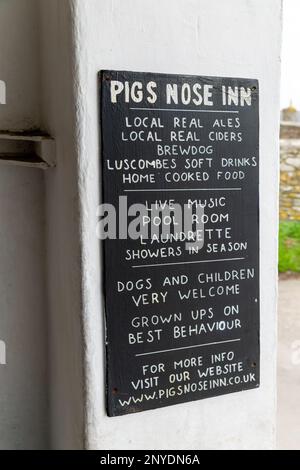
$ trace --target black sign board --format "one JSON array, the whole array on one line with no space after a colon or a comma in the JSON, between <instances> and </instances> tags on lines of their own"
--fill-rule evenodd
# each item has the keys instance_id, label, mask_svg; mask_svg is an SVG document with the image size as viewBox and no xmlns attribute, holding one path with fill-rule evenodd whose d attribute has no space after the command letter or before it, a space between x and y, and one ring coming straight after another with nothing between
<instances>
[{"instance_id":1,"label":"black sign board","mask_svg":"<svg viewBox=\"0 0 300 470\"><path fill-rule=\"evenodd\" d=\"M100 210L99 232L104 232L104 281L106 336L107 410L111 417L259 387L259 142L258 81L251 79L195 76L117 71L102 71L100 76L102 177L104 207Z\"/></svg>"}]
</instances>

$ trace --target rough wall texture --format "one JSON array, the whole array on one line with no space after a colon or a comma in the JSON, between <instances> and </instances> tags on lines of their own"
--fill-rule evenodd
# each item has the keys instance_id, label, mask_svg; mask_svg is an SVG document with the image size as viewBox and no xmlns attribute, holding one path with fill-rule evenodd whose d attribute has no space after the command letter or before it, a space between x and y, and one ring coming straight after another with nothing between
<instances>
[{"instance_id":1,"label":"rough wall texture","mask_svg":"<svg viewBox=\"0 0 300 470\"><path fill-rule=\"evenodd\" d=\"M281 127L280 137L281 135L280 150L280 220L296 220L300 221L300 126L287 124L283 124Z\"/></svg>"},{"instance_id":2,"label":"rough wall texture","mask_svg":"<svg viewBox=\"0 0 300 470\"><path fill-rule=\"evenodd\" d=\"M85 340L86 447L96 449L168 448L176 449L269 448L273 446L276 409L276 320L278 195L277 190L279 163L278 141L279 127L279 96L281 1L267 0L228 0L224 3L217 0L161 0L157 2L143 2L139 0L91 0L87 2L75 0L74 40L76 45L75 84L78 148L78 173L81 222L83 307L82 311ZM261 257L261 387L257 390L217 397L122 417L108 418L105 413L105 399L102 309L100 256L98 240L95 235L96 211L101 189L99 185L99 136L97 72L102 69L108 69L256 78L260 80L260 206L261 220L260 235Z\"/></svg>"}]
</instances>

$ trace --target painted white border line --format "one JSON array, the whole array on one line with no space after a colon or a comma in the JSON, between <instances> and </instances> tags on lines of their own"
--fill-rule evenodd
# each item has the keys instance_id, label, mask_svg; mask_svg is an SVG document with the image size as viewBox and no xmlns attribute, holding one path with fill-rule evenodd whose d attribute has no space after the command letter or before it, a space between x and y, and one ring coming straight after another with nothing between
<instances>
[{"instance_id":1,"label":"painted white border line","mask_svg":"<svg viewBox=\"0 0 300 470\"><path fill-rule=\"evenodd\" d=\"M237 110L213 110L193 109L187 109L167 108L153 108L135 107L131 107L128 109L132 110L149 111L160 111L181 112L187 112L214 113L228 113L237 114L240 112Z\"/></svg>"},{"instance_id":2,"label":"painted white border line","mask_svg":"<svg viewBox=\"0 0 300 470\"><path fill-rule=\"evenodd\" d=\"M236 187L234 188L175 188L147 189L124 189L124 192L151 192L155 191L157 192L168 191L172 192L173 191L241 191L242 187Z\"/></svg>"},{"instance_id":3,"label":"painted white border line","mask_svg":"<svg viewBox=\"0 0 300 470\"><path fill-rule=\"evenodd\" d=\"M149 352L143 353L135 354L136 357L144 356L169 352L188 349L201 347L213 345L228 343L237 342L241 340L240 338L237 339L227 340L216 342L207 343L196 345L189 346L176 348L163 350Z\"/></svg>"},{"instance_id":4,"label":"painted white border line","mask_svg":"<svg viewBox=\"0 0 300 470\"><path fill-rule=\"evenodd\" d=\"M178 265L196 264L201 263L221 262L228 261L234 261L243 260L246 258L244 257L240 257L236 258L231 258L219 259L207 260L189 261L185 262L165 263L143 264L144 265L133 265L132 268L154 267L159 266Z\"/></svg>"}]
</instances>

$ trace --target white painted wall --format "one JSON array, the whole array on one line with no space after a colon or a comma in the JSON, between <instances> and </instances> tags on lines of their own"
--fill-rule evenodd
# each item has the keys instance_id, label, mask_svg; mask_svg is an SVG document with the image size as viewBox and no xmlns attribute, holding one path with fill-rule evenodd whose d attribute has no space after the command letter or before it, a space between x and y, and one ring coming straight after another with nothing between
<instances>
[{"instance_id":1,"label":"white painted wall","mask_svg":"<svg viewBox=\"0 0 300 470\"><path fill-rule=\"evenodd\" d=\"M3 0L1 4L0 27L0 71L7 70L0 79L7 80L7 103L14 104L10 112L0 107L0 127L27 128L38 125L47 129L56 139L58 165L45 174L46 209L44 214L42 173L37 170L0 167L0 339L7 337L8 366L0 366L0 448L46 447L46 429L50 431L52 448L212 448L270 448L274 443L275 405L277 212L278 128L281 4L279 0L145 0ZM97 71L108 68L185 74L251 77L260 79L261 209L261 297L262 384L260 389L116 418L106 418L104 405L103 319L101 289L101 269L99 243L95 234L97 205L99 201L99 139ZM49 341L49 385L50 413L47 415L47 337ZM44 287L44 258L47 262L47 302ZM46 256L43 237L44 215L46 219ZM12 40L2 52L9 33Z\"/></svg>"},{"instance_id":2,"label":"white painted wall","mask_svg":"<svg viewBox=\"0 0 300 470\"><path fill-rule=\"evenodd\" d=\"M82 244L82 311L85 342L86 416L86 445L91 448L167 448L176 449L193 448L197 449L224 448L271 448L274 444L276 380L276 298L278 142L281 9L280 0L168 0L143 1L139 0L84 0L74 1L75 85L78 173L78 184L81 220L80 225ZM261 229L261 389L174 406L124 417L106 418L104 406L103 331L100 287L101 281L99 244L95 237L96 209L99 198L99 169L97 72L101 69L114 69L202 75L231 76L258 78L260 82Z\"/></svg>"},{"instance_id":3,"label":"white painted wall","mask_svg":"<svg viewBox=\"0 0 300 470\"><path fill-rule=\"evenodd\" d=\"M40 170L15 167L7 167L1 163L0 168L0 339L6 343L6 365L0 365L0 449L32 449L45 448L47 444L47 349L46 329L45 258L44 229L45 223L43 174ZM38 4L36 0L1 0L0 5L0 77L6 84L6 105L0 105L0 130L15 130L28 129L39 126L39 77Z\"/></svg>"}]
</instances>

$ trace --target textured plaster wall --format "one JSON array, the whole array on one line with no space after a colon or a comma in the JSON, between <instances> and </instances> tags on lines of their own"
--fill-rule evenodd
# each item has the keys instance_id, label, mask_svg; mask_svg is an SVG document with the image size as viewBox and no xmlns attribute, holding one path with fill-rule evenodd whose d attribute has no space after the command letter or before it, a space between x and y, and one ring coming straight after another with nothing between
<instances>
[{"instance_id":1,"label":"textured plaster wall","mask_svg":"<svg viewBox=\"0 0 300 470\"><path fill-rule=\"evenodd\" d=\"M277 0L155 0L151 2L143 0L2 0L0 23L1 55L1 80L7 81L7 108L0 108L0 127L15 129L39 126L46 128L56 139L58 165L46 174L46 206L44 206L43 175L35 169L0 168L0 213L1 223L0 246L1 264L0 331L7 343L7 365L0 368L1 379L0 400L2 413L0 427L0 447L37 448L47 446L47 430L51 431L52 448L242 448L269 448L274 444L275 403L277 218L278 144L278 91L280 55L281 2ZM97 71L108 68L187 74L250 77L260 79L261 219L261 332L262 372L260 389L118 418L106 418L104 405L103 317L101 289L101 256L99 243L95 236L96 212L101 187L99 183L99 136ZM45 292L45 259L47 263L47 296ZM46 221L46 252L44 245L44 225ZM49 345L49 360L47 364L47 340ZM49 390L49 415L47 408Z\"/></svg>"},{"instance_id":2,"label":"textured plaster wall","mask_svg":"<svg viewBox=\"0 0 300 470\"><path fill-rule=\"evenodd\" d=\"M224 3L217 0L161 0L157 1L125 0L72 1L74 17L74 97L76 105L75 133L77 141L78 187L79 192L82 282L82 315L84 339L84 365L86 400L85 417L85 435L87 448L169 448L173 449L192 448L200 449L219 448L271 448L274 444L276 397L276 329L278 178L279 90L281 23L281 0L228 0ZM261 252L261 383L260 389L175 406L124 417L106 418L104 403L103 315L101 289L100 248L95 235L96 209L99 199L99 133L97 73L100 69L118 69L186 74L249 77L260 80L260 200L261 222L260 230Z\"/></svg>"}]
</instances>

